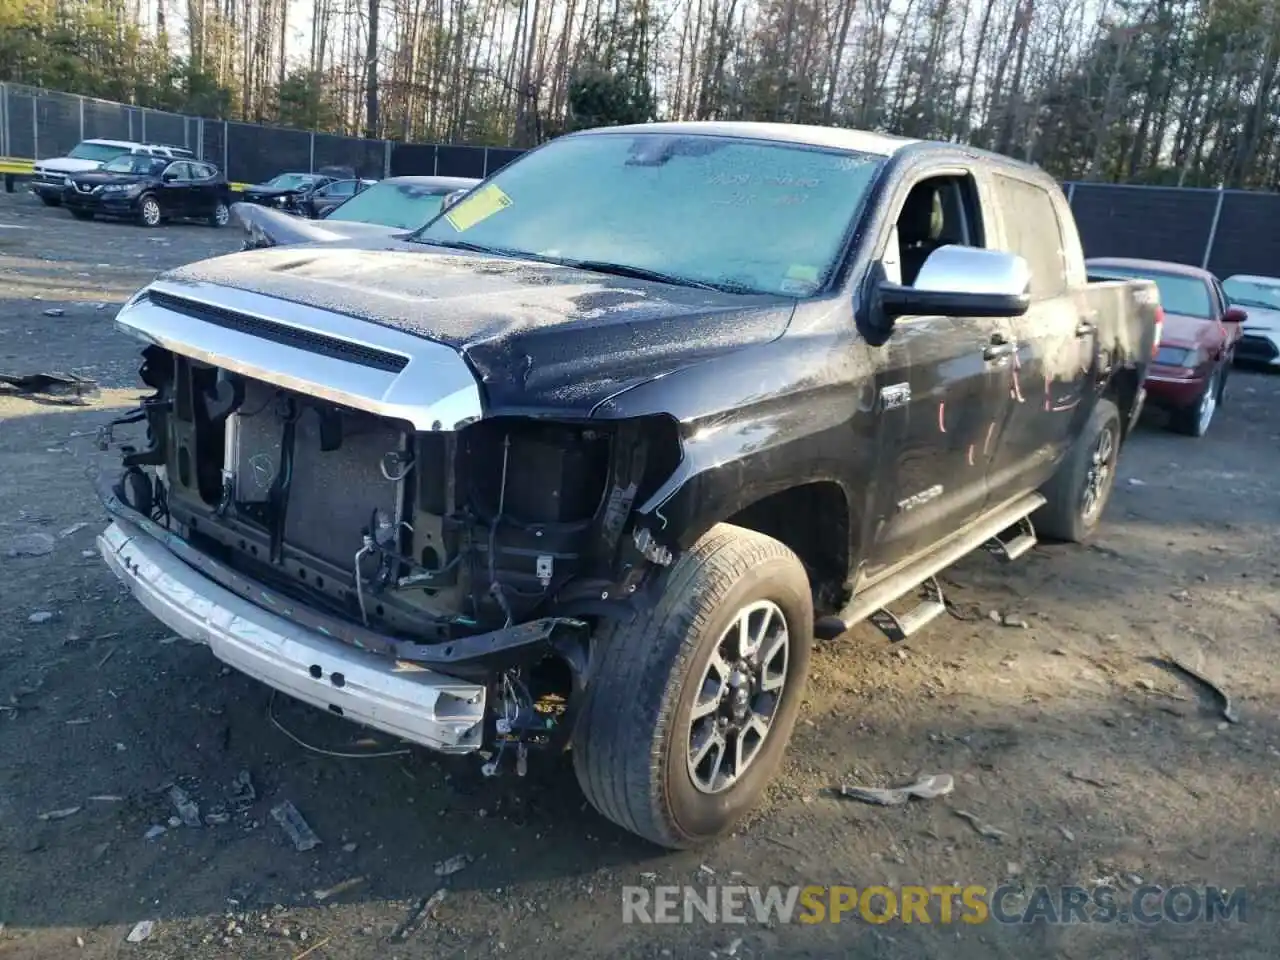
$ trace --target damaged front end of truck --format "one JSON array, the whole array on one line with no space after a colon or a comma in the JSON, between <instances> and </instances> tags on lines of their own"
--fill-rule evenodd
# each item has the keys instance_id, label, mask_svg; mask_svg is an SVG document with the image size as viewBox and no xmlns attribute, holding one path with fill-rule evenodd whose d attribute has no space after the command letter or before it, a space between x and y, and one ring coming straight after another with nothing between
<instances>
[{"instance_id":1,"label":"damaged front end of truck","mask_svg":"<svg viewBox=\"0 0 1280 960\"><path fill-rule=\"evenodd\" d=\"M119 328L144 342L140 377L152 393L104 429L100 445L120 447L123 472L103 482L100 492L113 520L98 542L110 566L150 611L182 635L205 641L220 659L275 688L319 707L445 753L494 752L490 773L509 745L522 772L528 747L563 748L592 667L591 635L601 619L636 616L646 579L672 561L672 548L636 519L636 510L673 476L681 457L678 424L667 416L601 420L484 414L477 380L459 353L443 344L294 304L287 322L276 321L252 296L211 298L161 280L130 301L117 318ZM113 432L131 424L144 433L140 442L118 443Z\"/></svg>"}]
</instances>

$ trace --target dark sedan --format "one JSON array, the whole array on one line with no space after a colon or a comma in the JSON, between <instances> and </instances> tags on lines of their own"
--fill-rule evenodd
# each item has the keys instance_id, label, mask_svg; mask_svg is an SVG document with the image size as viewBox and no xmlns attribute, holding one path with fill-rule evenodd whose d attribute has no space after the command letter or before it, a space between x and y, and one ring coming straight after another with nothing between
<instances>
[{"instance_id":1,"label":"dark sedan","mask_svg":"<svg viewBox=\"0 0 1280 960\"><path fill-rule=\"evenodd\" d=\"M70 176L64 189L61 203L78 219L91 220L99 216L135 220L148 227L156 227L166 220L198 218L220 228L229 222L230 192L226 180L213 165L198 161L175 160L139 154L118 156L97 170Z\"/></svg>"},{"instance_id":2,"label":"dark sedan","mask_svg":"<svg viewBox=\"0 0 1280 960\"><path fill-rule=\"evenodd\" d=\"M291 172L280 174L264 183L248 186L243 192L243 199L247 202L293 210L315 191L326 186L335 181L334 177L316 173Z\"/></svg>"}]
</instances>

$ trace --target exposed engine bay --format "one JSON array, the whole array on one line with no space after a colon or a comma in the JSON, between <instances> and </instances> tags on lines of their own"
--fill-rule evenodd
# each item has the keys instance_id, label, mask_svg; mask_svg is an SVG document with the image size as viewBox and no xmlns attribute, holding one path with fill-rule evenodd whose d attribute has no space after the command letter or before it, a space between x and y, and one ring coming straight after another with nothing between
<instances>
[{"instance_id":1,"label":"exposed engine bay","mask_svg":"<svg viewBox=\"0 0 1280 960\"><path fill-rule=\"evenodd\" d=\"M108 446L114 425L145 423L145 446L123 446L125 472L113 489L123 505L229 571L325 617L321 632L403 662L425 664L485 685L491 698L486 743L518 746L521 770L527 745L562 745L575 692L581 689L590 656L590 632L599 617L632 616L631 602L654 567L671 562L629 526L633 507L671 475L680 457L677 425L667 418L575 423L516 417L481 418L456 430L415 430L413 426L255 380L151 345L144 350L140 378L155 392L104 430L100 445Z\"/></svg>"}]
</instances>

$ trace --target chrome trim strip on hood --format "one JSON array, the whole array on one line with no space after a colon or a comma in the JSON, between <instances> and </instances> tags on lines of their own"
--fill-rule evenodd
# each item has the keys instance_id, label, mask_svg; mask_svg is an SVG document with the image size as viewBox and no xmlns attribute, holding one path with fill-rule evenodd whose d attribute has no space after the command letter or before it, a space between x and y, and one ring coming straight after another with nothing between
<instances>
[{"instance_id":1,"label":"chrome trim strip on hood","mask_svg":"<svg viewBox=\"0 0 1280 960\"><path fill-rule=\"evenodd\" d=\"M215 284L157 280L126 303L115 319L117 328L137 339L200 361L301 393L378 415L406 421L419 431L458 429L483 414L478 381L460 354L449 346L344 315ZM149 301L145 295L154 290L198 304L239 313L259 320L406 357L408 364L397 374L260 338L172 311Z\"/></svg>"}]
</instances>

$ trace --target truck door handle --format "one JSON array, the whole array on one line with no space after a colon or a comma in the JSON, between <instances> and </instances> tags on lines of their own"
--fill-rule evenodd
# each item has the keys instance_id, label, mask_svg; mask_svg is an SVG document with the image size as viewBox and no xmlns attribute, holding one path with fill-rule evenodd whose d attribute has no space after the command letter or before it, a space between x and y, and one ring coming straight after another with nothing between
<instances>
[{"instance_id":1,"label":"truck door handle","mask_svg":"<svg viewBox=\"0 0 1280 960\"><path fill-rule=\"evenodd\" d=\"M1014 354L1017 349L1016 343L1005 342L1002 337L998 339L994 337L992 344L986 347L983 352L983 360L996 360Z\"/></svg>"},{"instance_id":2,"label":"truck door handle","mask_svg":"<svg viewBox=\"0 0 1280 960\"><path fill-rule=\"evenodd\" d=\"M1097 328L1096 324L1090 321L1081 321L1078 325L1075 332L1076 337L1081 338L1089 336L1096 332Z\"/></svg>"}]
</instances>

